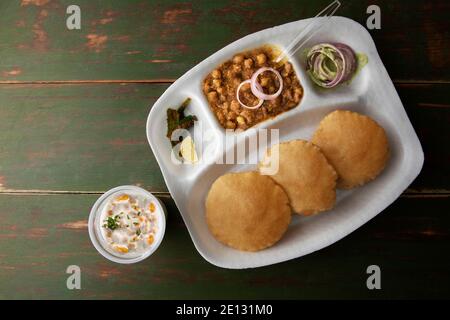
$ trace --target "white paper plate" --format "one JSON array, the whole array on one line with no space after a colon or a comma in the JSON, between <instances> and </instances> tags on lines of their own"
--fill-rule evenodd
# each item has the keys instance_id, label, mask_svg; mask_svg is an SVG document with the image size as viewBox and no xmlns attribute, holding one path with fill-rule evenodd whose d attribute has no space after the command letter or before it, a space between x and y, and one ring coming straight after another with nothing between
<instances>
[{"instance_id":1,"label":"white paper plate","mask_svg":"<svg viewBox=\"0 0 450 320\"><path fill-rule=\"evenodd\" d=\"M373 41L366 29L354 21L343 17L333 17L327 25L308 42L307 46L326 41L341 42L349 45L358 53L365 53L368 57L368 63L351 83L331 90L325 90L314 86L305 72L305 66L299 54L291 59L305 92L300 106L282 114L274 119L259 124L257 128L280 128L280 141L286 141L298 138L309 139L322 117L336 109L349 109L372 117L386 129L390 143L391 157L386 168L378 178L364 186L348 191L338 191L336 205L333 210L311 217L294 216L285 236L274 246L256 253L241 252L225 246L215 240L208 230L205 219L204 201L212 183L221 175L229 171L255 170L255 165L225 165L201 163L195 166L175 165L170 159L170 145L167 136L166 108L179 106L186 97L192 97L192 102L188 109L199 118L204 130L213 131L211 138L219 143L225 133L210 110L201 89L203 79L215 67L235 54L265 44L273 44L284 48L310 20L301 20L251 34L223 48L193 68L172 84L153 106L147 120L147 138L159 164L168 188L185 222L195 246L201 255L209 262L220 267L238 269L264 266L300 257L330 245L348 235L382 211L402 193L421 171L424 158L422 148L390 78L380 59Z\"/></svg>"}]
</instances>

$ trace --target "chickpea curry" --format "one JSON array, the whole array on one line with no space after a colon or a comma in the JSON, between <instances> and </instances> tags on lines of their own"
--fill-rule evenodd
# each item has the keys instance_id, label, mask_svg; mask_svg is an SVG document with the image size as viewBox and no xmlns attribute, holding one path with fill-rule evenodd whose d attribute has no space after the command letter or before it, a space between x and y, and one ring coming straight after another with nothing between
<instances>
[{"instance_id":1,"label":"chickpea curry","mask_svg":"<svg viewBox=\"0 0 450 320\"><path fill-rule=\"evenodd\" d=\"M278 63L273 62L278 55L277 50L269 46L264 46L255 49L237 54L231 59L221 64L206 77L203 83L203 91L209 103L210 108L223 128L234 130L238 129L245 130L261 122L274 117L297 106L303 97L303 89L291 63L285 60Z\"/></svg>"}]
</instances>

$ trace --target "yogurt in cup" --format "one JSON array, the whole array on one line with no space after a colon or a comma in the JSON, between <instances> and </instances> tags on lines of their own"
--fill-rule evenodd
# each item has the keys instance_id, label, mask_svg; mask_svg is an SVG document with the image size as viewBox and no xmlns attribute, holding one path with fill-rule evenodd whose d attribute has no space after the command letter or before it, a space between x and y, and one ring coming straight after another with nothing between
<instances>
[{"instance_id":1,"label":"yogurt in cup","mask_svg":"<svg viewBox=\"0 0 450 320\"><path fill-rule=\"evenodd\" d=\"M103 194L95 203L91 210L88 223L89 236L94 246L101 255L110 260L117 263L128 264L135 263L143 260L150 256L159 246L164 236L166 221L166 213L164 205L153 195L149 192L139 187L126 185L117 187L110 190Z\"/></svg>"}]
</instances>

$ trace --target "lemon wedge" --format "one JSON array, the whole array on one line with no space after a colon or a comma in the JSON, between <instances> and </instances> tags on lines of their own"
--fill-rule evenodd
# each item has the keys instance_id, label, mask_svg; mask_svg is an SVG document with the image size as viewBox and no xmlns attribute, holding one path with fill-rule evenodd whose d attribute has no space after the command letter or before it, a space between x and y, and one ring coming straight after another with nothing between
<instances>
[{"instance_id":1,"label":"lemon wedge","mask_svg":"<svg viewBox=\"0 0 450 320\"><path fill-rule=\"evenodd\" d=\"M186 162L191 164L195 164L198 160L197 154L195 150L195 146L193 140L190 135L189 137L184 138L180 146L180 151L181 155Z\"/></svg>"}]
</instances>

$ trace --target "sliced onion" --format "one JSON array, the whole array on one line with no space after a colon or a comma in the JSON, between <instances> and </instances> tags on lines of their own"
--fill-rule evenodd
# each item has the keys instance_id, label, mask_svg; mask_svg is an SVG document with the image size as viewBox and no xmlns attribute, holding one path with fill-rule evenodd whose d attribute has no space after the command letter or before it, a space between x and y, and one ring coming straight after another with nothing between
<instances>
[{"instance_id":1,"label":"sliced onion","mask_svg":"<svg viewBox=\"0 0 450 320\"><path fill-rule=\"evenodd\" d=\"M248 106L241 101L240 98L239 94L241 89L244 84L251 84L251 80L249 79L248 79L239 84L236 94L237 100L240 104L242 106L245 108L253 110L258 108L263 104L264 100L259 98L258 97L259 101L255 106L249 107L251 106ZM262 88L258 83L258 87L262 90Z\"/></svg>"},{"instance_id":2,"label":"sliced onion","mask_svg":"<svg viewBox=\"0 0 450 320\"><path fill-rule=\"evenodd\" d=\"M340 43L323 43L315 46L307 53L307 70L312 80L318 85L325 88L332 88L349 79L356 70L356 57L354 51L347 45ZM330 69L328 64L331 62L334 66L335 70Z\"/></svg>"},{"instance_id":3,"label":"sliced onion","mask_svg":"<svg viewBox=\"0 0 450 320\"><path fill-rule=\"evenodd\" d=\"M267 67L263 67L259 69L252 75L251 80L251 90L254 95L258 98L264 100L273 100L277 98L281 93L283 88L283 81L281 76L279 72L276 70L272 68ZM279 81L279 88L277 92L273 94L269 95L264 93L262 88L260 84L258 82L258 76L264 72L267 72L265 71L270 71L276 75Z\"/></svg>"},{"instance_id":4,"label":"sliced onion","mask_svg":"<svg viewBox=\"0 0 450 320\"><path fill-rule=\"evenodd\" d=\"M347 45L340 43L334 43L335 47L339 49L345 58L346 60L344 71L344 77L343 81L346 81L350 79L352 75L356 70L357 65L357 61L356 56L352 48L351 48Z\"/></svg>"}]
</instances>

